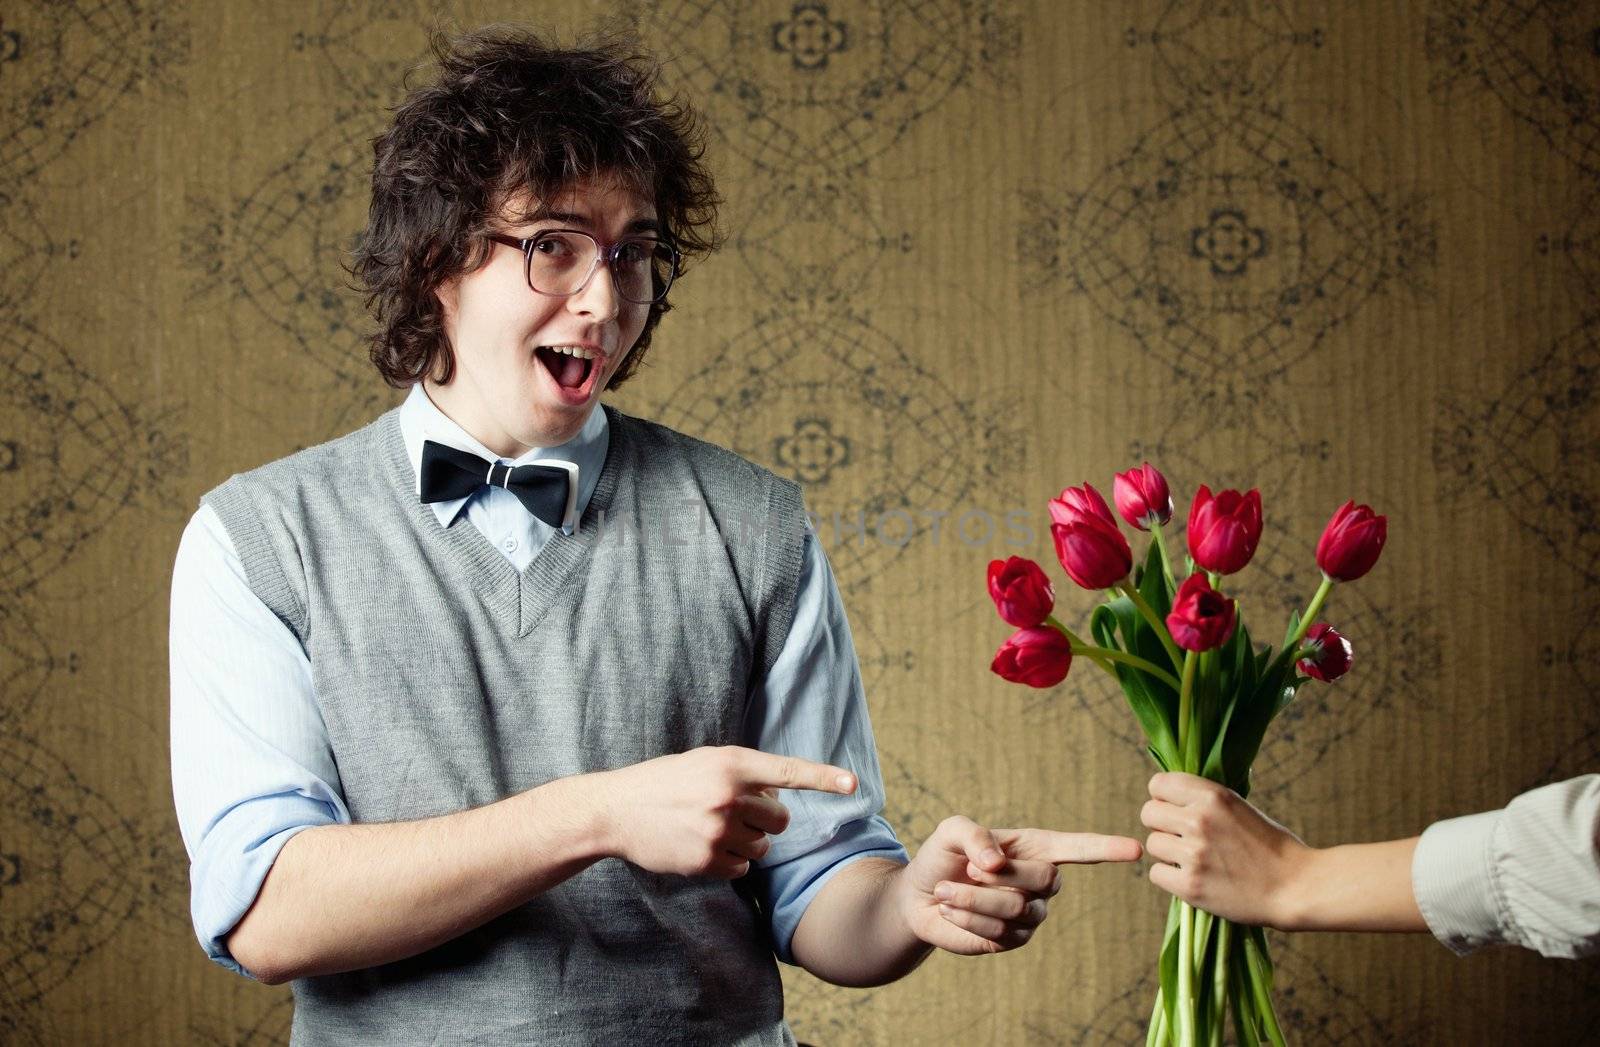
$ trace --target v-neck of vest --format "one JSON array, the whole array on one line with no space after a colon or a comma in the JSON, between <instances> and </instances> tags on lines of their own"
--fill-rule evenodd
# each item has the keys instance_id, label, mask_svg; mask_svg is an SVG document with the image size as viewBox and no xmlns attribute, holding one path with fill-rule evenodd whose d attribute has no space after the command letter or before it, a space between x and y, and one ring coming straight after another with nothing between
<instances>
[{"instance_id":1,"label":"v-neck of vest","mask_svg":"<svg viewBox=\"0 0 1600 1047\"><path fill-rule=\"evenodd\" d=\"M401 498L422 534L444 546L484 601L522 638L536 628L576 569L591 556L599 533L598 514L608 510L619 483L621 447L629 438L626 416L603 402L598 406L608 414L608 447L596 485L572 535L558 528L521 573L461 512L448 528L441 525L433 509L417 497L417 478L406 449L397 406L378 419L378 434Z\"/></svg>"}]
</instances>

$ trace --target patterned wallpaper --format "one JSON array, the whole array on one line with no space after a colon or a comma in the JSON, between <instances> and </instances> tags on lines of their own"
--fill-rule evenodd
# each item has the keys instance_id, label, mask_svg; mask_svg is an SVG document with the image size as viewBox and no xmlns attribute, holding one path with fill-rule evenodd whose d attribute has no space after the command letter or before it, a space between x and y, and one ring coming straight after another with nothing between
<instances>
[{"instance_id":1,"label":"patterned wallpaper","mask_svg":"<svg viewBox=\"0 0 1600 1047\"><path fill-rule=\"evenodd\" d=\"M1256 801L1315 845L1412 835L1433 819L1499 806L1532 785L1600 769L1597 486L1600 444L1600 5L1569 0L1420 0L1416 3L671 0L537 5L537 17L566 34L607 17L629 20L711 122L729 246L685 279L646 368L614 401L801 480L847 601L897 830L912 849L946 816L1136 835L1147 767L1121 696L1087 672L1046 693L1003 685L986 667L1003 634L981 586L987 560L1015 553L1051 560L1042 507L1061 488L1151 459L1185 498L1199 484L1261 487L1269 521L1260 554L1238 582L1251 622L1278 621L1314 589L1313 545L1331 508L1351 496L1390 514L1391 543L1377 572L1334 596L1338 622L1356 640L1357 670L1335 687L1304 691L1261 753ZM527 5L365 0L244 6L148 0L32 0L0 11L0 542L0 1043L286 1044L291 996L208 964L188 925L188 870L169 791L165 609L175 544L201 493L230 474L354 429L398 400L365 363L365 317L338 264L365 216L368 147L431 25L528 18ZM1141 1043L1165 904L1140 866L1070 869L1042 935L1021 951L978 961L939 955L902 983L844 991L785 969L791 1025L810 1043ZM1299 1044L1575 1042L1600 1038L1600 968L1499 949L1458 960L1426 936L1275 936L1281 1014ZM1088 596L1067 592L1065 620L1087 621Z\"/></svg>"}]
</instances>

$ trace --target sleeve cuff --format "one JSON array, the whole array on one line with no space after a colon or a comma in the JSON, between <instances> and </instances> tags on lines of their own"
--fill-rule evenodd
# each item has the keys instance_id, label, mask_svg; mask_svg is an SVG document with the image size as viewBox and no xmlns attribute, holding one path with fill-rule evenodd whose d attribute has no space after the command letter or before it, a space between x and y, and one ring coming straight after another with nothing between
<instances>
[{"instance_id":1,"label":"sleeve cuff","mask_svg":"<svg viewBox=\"0 0 1600 1047\"><path fill-rule=\"evenodd\" d=\"M909 864L909 856L903 847L871 849L848 854L818 874L788 906L783 914L775 913L772 922L774 952L777 959L788 965L797 965L792 953L792 939L800 921L809 905L835 875L852 862L869 857L887 858L903 864Z\"/></svg>"},{"instance_id":2,"label":"sleeve cuff","mask_svg":"<svg viewBox=\"0 0 1600 1047\"><path fill-rule=\"evenodd\" d=\"M1423 832L1414 854L1412 866L1412 887L1420 911L1434 937L1459 956L1505 939L1504 918L1493 887L1491 843L1502 812L1497 810L1434 822Z\"/></svg>"},{"instance_id":3,"label":"sleeve cuff","mask_svg":"<svg viewBox=\"0 0 1600 1047\"><path fill-rule=\"evenodd\" d=\"M285 844L302 830L339 821L326 805L307 797L272 797L272 802L247 804L235 809L210 830L201 846L191 869L191 916L195 932L208 958L228 970L254 978L228 951L223 941L252 906L268 873Z\"/></svg>"},{"instance_id":4,"label":"sleeve cuff","mask_svg":"<svg viewBox=\"0 0 1600 1047\"><path fill-rule=\"evenodd\" d=\"M832 841L808 853L761 871L767 888L767 901L775 956L783 963L795 965L791 950L793 934L813 899L839 871L855 860L866 857L883 857L906 865L910 860L909 853L880 814L848 824Z\"/></svg>"}]
</instances>

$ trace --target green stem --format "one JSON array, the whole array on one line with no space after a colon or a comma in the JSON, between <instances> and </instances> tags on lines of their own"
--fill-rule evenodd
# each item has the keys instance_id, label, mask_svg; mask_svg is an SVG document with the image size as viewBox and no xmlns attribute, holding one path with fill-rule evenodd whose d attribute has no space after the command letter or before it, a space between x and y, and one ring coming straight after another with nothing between
<instances>
[{"instance_id":1,"label":"green stem","mask_svg":"<svg viewBox=\"0 0 1600 1047\"><path fill-rule=\"evenodd\" d=\"M1193 947L1195 909L1187 903L1183 903L1180 918L1178 961L1178 998L1177 1002L1178 1030L1178 1047L1198 1047L1196 1039L1195 1018Z\"/></svg>"},{"instance_id":2,"label":"green stem","mask_svg":"<svg viewBox=\"0 0 1600 1047\"><path fill-rule=\"evenodd\" d=\"M1095 653L1102 650L1084 640L1052 615L1047 616L1044 624L1048 625L1054 628L1069 640L1074 655L1081 653L1085 654L1102 667L1107 673L1113 673L1108 660Z\"/></svg>"},{"instance_id":3,"label":"green stem","mask_svg":"<svg viewBox=\"0 0 1600 1047\"><path fill-rule=\"evenodd\" d=\"M1245 952L1250 974L1250 987L1258 1013L1264 1024L1267 1037L1274 1047L1286 1047L1284 1036L1278 1024L1272 1004L1268 987L1268 977L1254 935L1245 940Z\"/></svg>"},{"instance_id":4,"label":"green stem","mask_svg":"<svg viewBox=\"0 0 1600 1047\"><path fill-rule=\"evenodd\" d=\"M1333 579L1325 575L1305 614L1301 619L1294 635L1290 643L1285 645L1285 649L1297 645L1315 619L1335 583Z\"/></svg>"},{"instance_id":5,"label":"green stem","mask_svg":"<svg viewBox=\"0 0 1600 1047\"><path fill-rule=\"evenodd\" d=\"M1194 769L1188 765L1188 743L1191 732L1191 708L1196 659L1194 652L1188 650L1183 661L1183 677L1180 688L1180 704L1178 722L1178 748L1180 756L1184 763L1181 769L1186 772L1194 773Z\"/></svg>"},{"instance_id":6,"label":"green stem","mask_svg":"<svg viewBox=\"0 0 1600 1047\"><path fill-rule=\"evenodd\" d=\"M1192 906L1185 902L1181 904L1179 929L1177 1018L1179 1027L1178 1047L1197 1047L1195 1036L1194 964L1193 957L1194 921L1195 912ZM1182 770L1191 773L1195 772L1190 752L1197 725L1193 724L1192 707L1195 671L1197 660L1194 652L1186 651L1183 660L1183 679L1180 687L1179 730L1179 749Z\"/></svg>"},{"instance_id":7,"label":"green stem","mask_svg":"<svg viewBox=\"0 0 1600 1047\"><path fill-rule=\"evenodd\" d=\"M1250 976L1243 962L1245 956L1243 943L1248 934L1246 929L1240 928L1241 947L1230 973L1230 993L1234 1008L1238 1047L1259 1047L1259 1027L1253 997L1249 988Z\"/></svg>"},{"instance_id":8,"label":"green stem","mask_svg":"<svg viewBox=\"0 0 1600 1047\"><path fill-rule=\"evenodd\" d=\"M1120 662L1155 676L1174 689L1179 688L1179 680L1171 674L1145 659L1122 651L1095 646L1087 643L1059 622L1052 615L1046 618L1046 623L1061 632L1070 642L1074 656L1082 654L1092 659L1111 675L1115 675L1108 662Z\"/></svg>"},{"instance_id":9,"label":"green stem","mask_svg":"<svg viewBox=\"0 0 1600 1047\"><path fill-rule=\"evenodd\" d=\"M1208 946L1213 921L1213 917L1208 911L1198 908L1196 912L1195 935L1195 944L1193 960L1197 968L1203 963Z\"/></svg>"},{"instance_id":10,"label":"green stem","mask_svg":"<svg viewBox=\"0 0 1600 1047\"><path fill-rule=\"evenodd\" d=\"M1081 653L1094 657L1103 658L1122 663L1147 672L1157 677L1174 689L1178 688L1180 680L1146 660L1122 651L1096 647L1073 648L1074 655Z\"/></svg>"},{"instance_id":11,"label":"green stem","mask_svg":"<svg viewBox=\"0 0 1600 1047\"><path fill-rule=\"evenodd\" d=\"M1117 588L1130 598L1133 604L1149 623L1166 650L1174 668L1182 662L1179 649L1172 639L1165 624L1129 581L1119 582Z\"/></svg>"},{"instance_id":12,"label":"green stem","mask_svg":"<svg viewBox=\"0 0 1600 1047\"><path fill-rule=\"evenodd\" d=\"M1197 657L1196 679L1192 689L1191 712L1193 727L1189 737L1189 749L1186 753L1189 773L1198 775L1203 773L1203 753L1205 745L1205 729L1209 715L1208 703L1213 699L1215 691L1215 673L1216 651L1201 652Z\"/></svg>"},{"instance_id":13,"label":"green stem","mask_svg":"<svg viewBox=\"0 0 1600 1047\"><path fill-rule=\"evenodd\" d=\"M1295 630L1268 668L1268 675L1280 669L1292 650L1297 650L1300 642L1322 607L1335 581L1324 574L1323 580ZM1304 655L1296 655L1296 660Z\"/></svg>"},{"instance_id":14,"label":"green stem","mask_svg":"<svg viewBox=\"0 0 1600 1047\"><path fill-rule=\"evenodd\" d=\"M1169 591L1175 591L1177 587L1175 583L1171 567L1171 562L1166 545L1162 528L1160 524L1154 522L1151 527L1151 534L1159 550L1163 566L1164 576Z\"/></svg>"},{"instance_id":15,"label":"green stem","mask_svg":"<svg viewBox=\"0 0 1600 1047\"><path fill-rule=\"evenodd\" d=\"M1166 1013L1162 991L1158 988L1154 1010L1152 1014L1147 1040L1146 1047L1165 1047L1169 1040L1169 1031L1166 1025Z\"/></svg>"},{"instance_id":16,"label":"green stem","mask_svg":"<svg viewBox=\"0 0 1600 1047\"><path fill-rule=\"evenodd\" d=\"M1215 1004L1211 1029L1210 1047L1220 1047L1226 1018L1226 1006L1228 998L1228 978L1232 924L1219 918L1216 922L1217 940L1217 949L1213 971L1212 993Z\"/></svg>"}]
</instances>

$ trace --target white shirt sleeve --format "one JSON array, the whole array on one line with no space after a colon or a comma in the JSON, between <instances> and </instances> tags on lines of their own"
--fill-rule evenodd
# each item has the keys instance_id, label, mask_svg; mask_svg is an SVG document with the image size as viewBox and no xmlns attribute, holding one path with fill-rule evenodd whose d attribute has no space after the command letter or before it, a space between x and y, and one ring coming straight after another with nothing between
<instances>
[{"instance_id":1,"label":"white shirt sleeve","mask_svg":"<svg viewBox=\"0 0 1600 1047\"><path fill-rule=\"evenodd\" d=\"M884 787L859 668L841 596L820 542L807 532L792 624L782 649L752 703L749 745L760 749L844 767L857 775L857 790L848 796L805 790L780 790L778 797L791 814L787 831L774 837L768 854L752 865L753 880L765 898L777 958L793 964L790 946L793 934L810 902L834 875L851 862L871 856L907 863L910 857L883 815Z\"/></svg>"},{"instance_id":2,"label":"white shirt sleeve","mask_svg":"<svg viewBox=\"0 0 1600 1047\"><path fill-rule=\"evenodd\" d=\"M1590 774L1525 792L1503 809L1435 822L1423 832L1413 858L1412 881L1418 906L1435 937L1459 955L1490 944L1516 944L1550 957L1573 958L1600 953L1600 774Z\"/></svg>"},{"instance_id":3,"label":"white shirt sleeve","mask_svg":"<svg viewBox=\"0 0 1600 1047\"><path fill-rule=\"evenodd\" d=\"M309 660L295 633L252 592L233 544L215 511L203 503L185 528L174 563L169 631L171 764L173 791L181 835L191 863L191 916L194 929L209 958L230 970L249 975L227 951L222 941L249 909L281 848L296 833L315 825L350 822L326 729L315 701Z\"/></svg>"}]
</instances>

